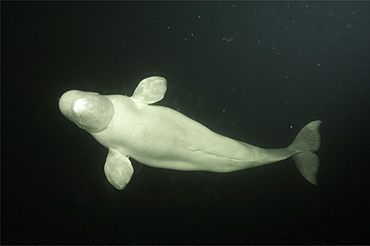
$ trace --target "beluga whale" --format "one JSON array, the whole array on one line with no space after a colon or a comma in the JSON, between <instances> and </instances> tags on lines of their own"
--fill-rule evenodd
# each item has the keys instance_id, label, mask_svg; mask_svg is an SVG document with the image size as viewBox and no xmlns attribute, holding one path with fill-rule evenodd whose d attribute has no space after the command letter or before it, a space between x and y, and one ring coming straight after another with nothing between
<instances>
[{"instance_id":1,"label":"beluga whale","mask_svg":"<svg viewBox=\"0 0 370 246\"><path fill-rule=\"evenodd\" d=\"M152 167L188 171L205 171L223 173L232 172L277 162L292 157L299 171L306 180L312 184L317 185L317 173L319 166L319 158L314 152L320 148L320 136L319 132L320 120L313 121L302 128L292 143L284 148L266 149L251 145L241 141L232 139L214 132L208 128L175 110L164 106L150 105L163 99L167 89L167 80L157 75L143 79L139 84L131 97L120 95L104 95L94 92L88 92L77 90L71 90L64 93L59 100L59 109L64 116L93 136L97 141L109 150L104 167L104 171L109 183L119 190L124 189L131 179L134 172L130 157L141 163Z\"/></svg>"}]
</instances>

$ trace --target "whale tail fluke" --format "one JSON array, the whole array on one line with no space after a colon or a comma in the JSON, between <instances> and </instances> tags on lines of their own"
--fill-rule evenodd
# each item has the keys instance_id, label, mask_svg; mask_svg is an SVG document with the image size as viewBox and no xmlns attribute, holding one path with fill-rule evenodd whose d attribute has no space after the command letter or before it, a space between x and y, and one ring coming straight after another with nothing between
<instances>
[{"instance_id":1,"label":"whale tail fluke","mask_svg":"<svg viewBox=\"0 0 370 246\"><path fill-rule=\"evenodd\" d=\"M317 185L317 174L319 166L319 158L314 152L318 150L320 146L320 139L319 126L323 123L319 120L310 123L303 127L302 129L298 134L293 142L288 148L296 152L292 157L295 162L297 167L299 171L306 180L315 185Z\"/></svg>"}]
</instances>

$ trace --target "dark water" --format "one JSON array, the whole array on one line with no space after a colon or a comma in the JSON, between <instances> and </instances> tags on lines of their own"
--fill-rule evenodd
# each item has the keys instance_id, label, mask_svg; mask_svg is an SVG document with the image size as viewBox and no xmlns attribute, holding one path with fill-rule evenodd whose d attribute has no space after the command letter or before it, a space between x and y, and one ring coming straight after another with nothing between
<instances>
[{"instance_id":1,"label":"dark water","mask_svg":"<svg viewBox=\"0 0 370 246\"><path fill-rule=\"evenodd\" d=\"M1 232L2 244L207 244L351 244L368 243L369 219L369 103L370 77L370 4L366 2L100 2L48 2L16 3L2 2L2 66L1 77L2 93ZM301 177L291 159L267 166L228 174L200 172L183 172L150 168L132 160L135 170L132 182L122 191L117 191L106 180L103 171L107 150L61 115L57 106L59 97L68 89L96 91L105 94L131 94L140 80L151 75L165 76L168 81L168 90L164 99L157 104L176 109L221 134L265 148L284 147L292 141L301 127L313 120L321 119L322 148L318 151L321 162L317 186L312 186Z\"/></svg>"}]
</instances>

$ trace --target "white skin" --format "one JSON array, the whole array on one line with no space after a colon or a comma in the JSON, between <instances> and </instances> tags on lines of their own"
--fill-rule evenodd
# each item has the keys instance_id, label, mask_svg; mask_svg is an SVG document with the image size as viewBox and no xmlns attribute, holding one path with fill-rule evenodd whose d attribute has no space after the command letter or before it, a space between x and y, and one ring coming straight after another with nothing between
<instances>
[{"instance_id":1,"label":"white skin","mask_svg":"<svg viewBox=\"0 0 370 246\"><path fill-rule=\"evenodd\" d=\"M110 150L107 160L105 171L110 182L118 189L122 189L130 180L133 171L128 156L142 163L153 167L180 170L197 170L217 172L230 172L263 165L283 160L299 152L307 152L307 149L293 147L274 149L264 149L217 134L201 124L172 109L160 106L147 105L162 99L166 90L166 80L160 77L150 77L141 82L132 97L117 95L103 96L97 93L77 91L75 90L66 92L60 100L59 105L60 109L65 116L76 124L90 133L97 141ZM313 127L316 132L320 123L316 122ZM310 153L315 150L316 146L308 149ZM125 163L125 169L116 169L122 167L121 163Z\"/></svg>"}]
</instances>

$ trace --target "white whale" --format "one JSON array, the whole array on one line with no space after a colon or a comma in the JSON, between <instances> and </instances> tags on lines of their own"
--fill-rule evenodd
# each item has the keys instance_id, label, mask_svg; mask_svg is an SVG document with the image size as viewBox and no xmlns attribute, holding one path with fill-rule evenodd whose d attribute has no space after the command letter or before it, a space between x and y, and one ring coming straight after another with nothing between
<instances>
[{"instance_id":1,"label":"white whale","mask_svg":"<svg viewBox=\"0 0 370 246\"><path fill-rule=\"evenodd\" d=\"M114 95L104 96L97 93L74 90L65 92L59 100L59 107L62 114L78 126L91 134L95 139L109 150L104 169L108 181L117 189L122 190L129 182L133 174L133 168L129 159L130 157L142 163L153 167L187 171L192 170L216 172L230 172L277 162L292 157L298 169L305 179L313 184L317 184L316 177L319 165L319 158L314 152L320 148L320 135L318 129L322 121L314 121L305 126L298 134L292 144L285 148L271 149L264 149L217 134L201 124L168 107L148 105L159 101L163 98L167 88L167 81L164 77L152 76L141 81L131 97L120 95Z\"/></svg>"}]
</instances>

